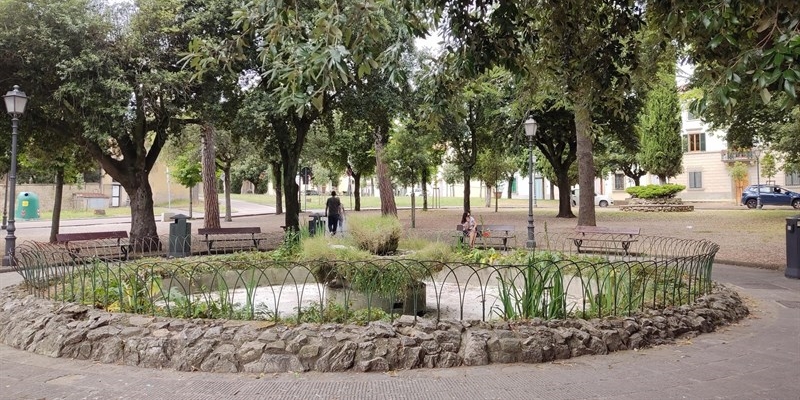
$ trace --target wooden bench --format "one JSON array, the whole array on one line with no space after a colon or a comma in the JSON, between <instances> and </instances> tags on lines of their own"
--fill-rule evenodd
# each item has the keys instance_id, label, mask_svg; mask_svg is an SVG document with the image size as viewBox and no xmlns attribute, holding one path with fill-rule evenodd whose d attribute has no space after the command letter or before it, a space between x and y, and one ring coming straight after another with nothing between
<instances>
[{"instance_id":1,"label":"wooden bench","mask_svg":"<svg viewBox=\"0 0 800 400\"><path fill-rule=\"evenodd\" d=\"M198 234L205 236L201 241L207 244L207 248L209 254L213 251L215 243L234 243L238 245L234 247L224 246L221 251L236 249L258 249L259 243L264 238L255 236L261 233L261 227L229 227L225 228L202 228L198 229Z\"/></svg>"},{"instance_id":2,"label":"wooden bench","mask_svg":"<svg viewBox=\"0 0 800 400\"><path fill-rule=\"evenodd\" d=\"M88 256L94 255L102 258L127 260L132 247L128 240L128 233L125 231L109 231L106 232L60 233L56 235L56 242L63 245L73 259L80 257L81 250L94 250L95 254L88 254ZM115 251L111 254L107 254L99 249L119 249L119 253Z\"/></svg>"},{"instance_id":3,"label":"wooden bench","mask_svg":"<svg viewBox=\"0 0 800 400\"><path fill-rule=\"evenodd\" d=\"M495 245L499 246L502 250L507 250L510 248L508 244L509 239L514 239L514 247L516 247L516 238L515 227L511 225L498 225L480 224L476 226L476 243L479 243L483 247L494 247ZM462 232L458 239L460 244L463 244L465 236L464 234L463 225L459 224L456 228L457 231Z\"/></svg>"},{"instance_id":4,"label":"wooden bench","mask_svg":"<svg viewBox=\"0 0 800 400\"><path fill-rule=\"evenodd\" d=\"M589 250L598 250L601 252L607 252L617 249L616 245L619 244L625 255L630 255L630 245L638 240L636 237L640 234L640 228L613 227L581 226L576 226L574 234L571 238L576 247L578 252ZM586 245L587 242L595 243L595 245ZM607 246L606 244L612 245L613 247Z\"/></svg>"}]
</instances>

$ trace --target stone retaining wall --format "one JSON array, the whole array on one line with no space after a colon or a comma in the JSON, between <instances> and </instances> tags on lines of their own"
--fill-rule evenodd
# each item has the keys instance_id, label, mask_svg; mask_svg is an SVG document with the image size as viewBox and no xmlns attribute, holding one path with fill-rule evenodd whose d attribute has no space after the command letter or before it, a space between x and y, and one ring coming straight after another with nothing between
<instances>
[{"instance_id":1,"label":"stone retaining wall","mask_svg":"<svg viewBox=\"0 0 800 400\"><path fill-rule=\"evenodd\" d=\"M689 212L694 210L694 206L683 204L682 199L678 198L663 198L649 199L631 198L627 204L619 206L620 210L625 211L661 212Z\"/></svg>"},{"instance_id":2,"label":"stone retaining wall","mask_svg":"<svg viewBox=\"0 0 800 400\"><path fill-rule=\"evenodd\" d=\"M620 210L625 211L632 211L655 212L690 212L694 210L694 206L682 204L678 205L656 204L631 204L619 206Z\"/></svg>"},{"instance_id":3,"label":"stone retaining wall","mask_svg":"<svg viewBox=\"0 0 800 400\"><path fill-rule=\"evenodd\" d=\"M674 342L676 338L692 337L740 320L749 312L736 292L718 286L711 295L702 297L692 305L663 310L651 310L631 317L585 320L576 319L547 321L495 322L444 320L439 322L404 316L392 322L373 322L366 326L331 324L304 324L291 327L264 321L186 320L106 312L79 305L44 300L29 296L20 288L12 288L0 293L0 342L17 348L52 357L65 357L152 368L168 368L183 371L270 373L292 371L381 371L416 368L440 368L481 365L492 363L538 363L590 354L601 354Z\"/></svg>"}]
</instances>

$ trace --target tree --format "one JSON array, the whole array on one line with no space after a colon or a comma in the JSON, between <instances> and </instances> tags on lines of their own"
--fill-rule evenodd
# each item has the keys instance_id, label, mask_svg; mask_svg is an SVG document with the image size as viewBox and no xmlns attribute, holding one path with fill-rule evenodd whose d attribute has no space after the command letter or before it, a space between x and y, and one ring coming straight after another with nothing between
<instances>
[{"instance_id":1,"label":"tree","mask_svg":"<svg viewBox=\"0 0 800 400\"><path fill-rule=\"evenodd\" d=\"M241 32L219 40L200 39L193 42L186 60L198 71L232 68L241 59L248 60L263 78L258 89L269 95L274 106L269 118L281 159L286 210L285 224L290 232L299 230L299 215L298 186L294 179L298 170L299 158L312 124L324 113L330 110L330 103L340 89L345 87L355 79L363 78L380 67L390 74L402 50L402 44L408 42L414 34L424 34L422 19L412 14L413 10L400 7L395 2L381 1L377 5L366 7L360 2L347 1L321 7L317 4L297 2L284 3L271 0L260 0L249 3L244 9L234 12L233 22Z\"/></svg>"},{"instance_id":2,"label":"tree","mask_svg":"<svg viewBox=\"0 0 800 400\"><path fill-rule=\"evenodd\" d=\"M657 77L658 83L647 95L644 108L639 116L639 122L637 126L641 139L642 148L639 158L642 168L657 176L662 184L666 184L668 178L673 177L682 172L683 147L681 145L681 137L680 132L681 126L680 111L675 80L674 63L669 60L662 64L662 68Z\"/></svg>"},{"instance_id":3,"label":"tree","mask_svg":"<svg viewBox=\"0 0 800 400\"><path fill-rule=\"evenodd\" d=\"M0 31L0 82L21 83L29 98L19 133L18 159L22 175L27 171L37 171L40 176L55 177L56 189L50 235L50 240L54 241L59 230L63 184L75 182L78 174L98 168L96 164L74 139L82 129L80 116L75 114L53 95L64 82L59 70L59 62L77 57L85 48L85 40L100 35L108 29L107 21L101 18L97 5L89 1L78 0L52 1L0 1L0 24L5 28ZM0 151L4 173L10 168L10 141L0 141ZM23 6L26 12L18 12Z\"/></svg>"},{"instance_id":4,"label":"tree","mask_svg":"<svg viewBox=\"0 0 800 400\"><path fill-rule=\"evenodd\" d=\"M777 172L776 161L774 154L770 151L764 152L764 154L760 162L761 169L761 173L768 181L775 176Z\"/></svg>"},{"instance_id":5,"label":"tree","mask_svg":"<svg viewBox=\"0 0 800 400\"><path fill-rule=\"evenodd\" d=\"M59 73L67 78L53 94L82 124L82 129L74 133L79 134L76 138L101 165L106 172L122 185L130 198L131 216L131 239L135 247L158 246L158 235L155 223L152 192L148 177L169 136L180 129L176 117L181 111L189 89L189 74L180 70L178 53L187 47L187 39L179 29L175 29L176 13L181 4L176 0L139 0L136 6L120 3L109 10L117 14L104 17L117 23L104 30L84 35L84 50L77 56L59 62Z\"/></svg>"},{"instance_id":6,"label":"tree","mask_svg":"<svg viewBox=\"0 0 800 400\"><path fill-rule=\"evenodd\" d=\"M172 175L180 184L189 189L190 197L189 217L192 218L192 189L198 184L203 181L202 168L202 163L198 161L196 157L191 155L180 155L176 161L176 168L172 173Z\"/></svg>"},{"instance_id":7,"label":"tree","mask_svg":"<svg viewBox=\"0 0 800 400\"><path fill-rule=\"evenodd\" d=\"M514 72L524 73L526 77L538 76L543 71L553 71L554 84L563 94L561 103L574 112L577 142L576 154L578 163L580 186L593 187L595 172L593 161L593 115L620 110L629 90L631 72L636 69L637 32L642 26L642 9L640 3L632 0L600 1L595 2L550 0L537 3L536 7L521 7L515 2L476 1L468 8L453 0L434 0L433 4L447 22L446 32L453 38L448 44L449 53L463 70L482 72L493 65L502 64ZM579 225L596 225L593 191L582 190L580 196Z\"/></svg>"},{"instance_id":8,"label":"tree","mask_svg":"<svg viewBox=\"0 0 800 400\"><path fill-rule=\"evenodd\" d=\"M556 184L559 189L559 211L556 217L565 218L574 218L575 216L572 212L570 197L566 195L576 180L574 165L577 158L577 137L575 132L574 113L564 108L554 106L531 112L531 116L537 121L538 127L534 144L549 165L553 174L547 177ZM526 161L521 168L528 172L528 164Z\"/></svg>"},{"instance_id":9,"label":"tree","mask_svg":"<svg viewBox=\"0 0 800 400\"><path fill-rule=\"evenodd\" d=\"M668 40L675 40L683 45L688 56L688 61L696 65L694 76L695 86L703 88L704 95L695 108L701 112L708 101L719 102L730 115L743 93L751 97L760 97L764 103L768 103L776 92L785 92L782 103L786 105L797 100L797 92L800 87L800 66L797 62L800 57L800 3L793 1L758 1L674 0L673 1L649 2L647 12L654 26L660 26L669 35Z\"/></svg>"},{"instance_id":10,"label":"tree","mask_svg":"<svg viewBox=\"0 0 800 400\"><path fill-rule=\"evenodd\" d=\"M436 90L429 90L427 119L439 129L441 137L438 141L444 144L451 150L445 161L460 166L464 182L463 205L465 213L471 209L470 199L471 195L470 180L477 173L478 155L483 148L489 148L493 142L498 149L512 137L507 107L512 78L510 74L501 68L495 68L474 78L461 77L449 70L454 65L443 64L443 68L427 79L427 84L436 86Z\"/></svg>"},{"instance_id":11,"label":"tree","mask_svg":"<svg viewBox=\"0 0 800 400\"><path fill-rule=\"evenodd\" d=\"M476 176L486 184L488 199L486 206L491 207L491 198L495 197L495 212L498 212L498 202L497 196L494 196L492 192L500 193L499 186L500 182L507 181L510 183L508 177L513 175L518 169L516 159L509 154L500 153L492 150L480 152L478 159L476 171Z\"/></svg>"},{"instance_id":12,"label":"tree","mask_svg":"<svg viewBox=\"0 0 800 400\"><path fill-rule=\"evenodd\" d=\"M216 132L216 161L217 167L223 172L223 182L225 197L225 221L232 222L231 209L232 173L233 163L244 157L247 152L251 149L245 142L241 136L234 135L228 130L221 130Z\"/></svg>"}]
</instances>

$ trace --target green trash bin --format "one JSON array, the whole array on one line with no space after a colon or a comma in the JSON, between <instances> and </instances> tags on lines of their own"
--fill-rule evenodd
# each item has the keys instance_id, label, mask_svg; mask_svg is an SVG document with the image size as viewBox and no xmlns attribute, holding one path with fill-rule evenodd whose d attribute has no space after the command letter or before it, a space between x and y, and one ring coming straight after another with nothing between
<instances>
[{"instance_id":1,"label":"green trash bin","mask_svg":"<svg viewBox=\"0 0 800 400\"><path fill-rule=\"evenodd\" d=\"M15 214L15 218L25 220L36 219L40 218L39 209L39 198L35 193L29 192L20 192L17 197L17 202Z\"/></svg>"}]
</instances>

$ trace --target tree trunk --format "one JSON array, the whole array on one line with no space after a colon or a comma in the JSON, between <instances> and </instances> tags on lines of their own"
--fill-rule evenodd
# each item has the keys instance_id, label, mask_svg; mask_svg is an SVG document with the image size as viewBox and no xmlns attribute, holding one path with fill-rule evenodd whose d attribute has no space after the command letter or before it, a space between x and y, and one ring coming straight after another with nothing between
<instances>
[{"instance_id":1,"label":"tree trunk","mask_svg":"<svg viewBox=\"0 0 800 400\"><path fill-rule=\"evenodd\" d=\"M146 173L141 172L132 177L135 186L123 186L130 197L131 219L131 226L130 239L135 251L151 251L160 249L160 244L154 214L154 208L152 190Z\"/></svg>"},{"instance_id":2,"label":"tree trunk","mask_svg":"<svg viewBox=\"0 0 800 400\"><path fill-rule=\"evenodd\" d=\"M463 191L464 198L463 199L463 212L470 212L470 200L471 190L470 183L471 175L469 170L464 170L463 173L464 190Z\"/></svg>"},{"instance_id":3,"label":"tree trunk","mask_svg":"<svg viewBox=\"0 0 800 400\"><path fill-rule=\"evenodd\" d=\"M274 161L270 162L273 178L273 187L275 191L276 201L276 215L279 215L283 213L283 186L282 169L280 161Z\"/></svg>"},{"instance_id":4,"label":"tree trunk","mask_svg":"<svg viewBox=\"0 0 800 400\"><path fill-rule=\"evenodd\" d=\"M388 168L383 158L383 154L385 142L384 134L377 127L374 136L374 145L376 157L376 174L378 178L378 184L380 193L381 205L381 214L397 216L397 209Z\"/></svg>"},{"instance_id":5,"label":"tree trunk","mask_svg":"<svg viewBox=\"0 0 800 400\"><path fill-rule=\"evenodd\" d=\"M512 199L513 189L512 191L513 186L513 182L514 183L516 179L514 176L510 176L507 180L508 184L507 193L507 197L508 199Z\"/></svg>"},{"instance_id":6,"label":"tree trunk","mask_svg":"<svg viewBox=\"0 0 800 400\"><path fill-rule=\"evenodd\" d=\"M216 161L215 134L214 129L210 124L206 123L202 126L202 161L202 173L204 197L204 228L220 228L219 208L219 204L216 180Z\"/></svg>"},{"instance_id":7,"label":"tree trunk","mask_svg":"<svg viewBox=\"0 0 800 400\"><path fill-rule=\"evenodd\" d=\"M596 175L593 159L593 145L591 133L592 123L590 111L591 109L588 98L588 94L577 93L578 101L574 103L575 122L577 137L577 156L579 175L579 184L580 190L578 203L580 207L578 218L578 226L596 226L596 217L594 203L594 180Z\"/></svg>"},{"instance_id":8,"label":"tree trunk","mask_svg":"<svg viewBox=\"0 0 800 400\"><path fill-rule=\"evenodd\" d=\"M230 176L231 168L231 162L228 160L223 168L224 178L224 188L226 209L225 216L225 222L232 222L231 211L231 180Z\"/></svg>"},{"instance_id":9,"label":"tree trunk","mask_svg":"<svg viewBox=\"0 0 800 400\"><path fill-rule=\"evenodd\" d=\"M299 186L295 180L297 174L299 162L299 154L295 154L291 152L287 152L286 154L282 154L282 172L284 195L286 208L285 219L285 226L287 231L295 232L299 231L299 222L300 204L298 196L299 190Z\"/></svg>"},{"instance_id":10,"label":"tree trunk","mask_svg":"<svg viewBox=\"0 0 800 400\"><path fill-rule=\"evenodd\" d=\"M559 211L557 215L558 218L576 218L572 211L570 193L569 174L567 170L557 170L556 175L557 185L561 194L559 197Z\"/></svg>"},{"instance_id":11,"label":"tree trunk","mask_svg":"<svg viewBox=\"0 0 800 400\"><path fill-rule=\"evenodd\" d=\"M361 179L362 173L354 171L353 175L354 185L354 190L355 202L354 211L361 211Z\"/></svg>"},{"instance_id":12,"label":"tree trunk","mask_svg":"<svg viewBox=\"0 0 800 400\"><path fill-rule=\"evenodd\" d=\"M422 178L421 189L423 203L422 206L422 210L427 212L428 208L428 192L427 194L428 181L429 177L426 169L422 174Z\"/></svg>"},{"instance_id":13,"label":"tree trunk","mask_svg":"<svg viewBox=\"0 0 800 400\"><path fill-rule=\"evenodd\" d=\"M63 167L56 170L53 214L51 222L51 230L49 239L50 243L54 243L58 240L56 235L59 233L60 220L63 197L64 173Z\"/></svg>"}]
</instances>

